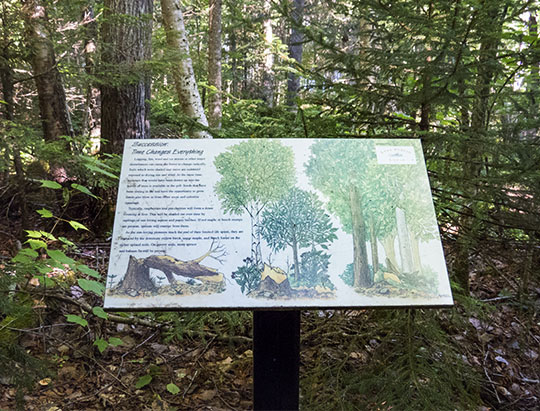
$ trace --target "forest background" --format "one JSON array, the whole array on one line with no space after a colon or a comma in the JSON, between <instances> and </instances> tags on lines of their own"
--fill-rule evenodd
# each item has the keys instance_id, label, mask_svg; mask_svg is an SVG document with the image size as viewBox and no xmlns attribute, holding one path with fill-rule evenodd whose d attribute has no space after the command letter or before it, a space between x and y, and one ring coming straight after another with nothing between
<instances>
[{"instance_id":1,"label":"forest background","mask_svg":"<svg viewBox=\"0 0 540 411\"><path fill-rule=\"evenodd\" d=\"M0 5L0 199L2 218L0 225L0 407L34 409L198 409L243 409L251 407L251 314L247 312L105 314L101 306L122 144L125 138L325 138L421 138L456 302L454 309L311 311L302 313L301 406L306 409L534 409L540 398L539 346L540 178L540 43L538 32L539 1L481 0L252 1L106 0L102 1L4 0Z\"/></svg>"}]
</instances>

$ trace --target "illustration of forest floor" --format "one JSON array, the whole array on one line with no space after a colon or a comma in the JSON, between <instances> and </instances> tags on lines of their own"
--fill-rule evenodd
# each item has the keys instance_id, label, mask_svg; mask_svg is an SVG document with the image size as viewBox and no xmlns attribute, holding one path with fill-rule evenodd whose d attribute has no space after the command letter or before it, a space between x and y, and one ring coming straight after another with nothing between
<instances>
[{"instance_id":1,"label":"illustration of forest floor","mask_svg":"<svg viewBox=\"0 0 540 411\"><path fill-rule=\"evenodd\" d=\"M24 394L25 410L130 410L137 409L160 410L247 410L252 408L253 362L251 312L166 313L136 314L107 321L90 315L87 329L66 321L65 314L81 314L83 303L98 306L103 302L87 294L81 299L66 298L52 291L39 299L40 322L23 333L18 343L29 353L47 362L49 371ZM523 305L512 291L511 279L497 276L489 266L476 265L471 274L473 296L488 307L484 315L475 314L459 302L454 309L432 310L417 310L417 322L431 314L460 349L464 362L480 376L481 397L486 406L480 409L536 409L540 400L540 371L539 362L540 326L537 315L540 302L540 284L532 284L533 305ZM339 408L388 409L357 393L347 382L361 375L378 361L393 355L388 350L400 341L403 326L381 329L388 317L407 315L405 310L312 310L302 312L301 349L301 404L303 409L335 409ZM80 244L77 256L102 273L106 271L108 247L102 243ZM8 381L0 380L0 409L15 409L16 389ZM114 337L122 339L122 345L109 347L101 354L93 344L96 333L105 340ZM516 268L502 261L503 249L496 249L491 254L500 259L495 262L497 270L511 272ZM0 254L5 260L12 256L13 244L4 240ZM149 374L152 378L147 385L137 388L137 382ZM180 390L175 395L166 389L173 382ZM390 368L393 361L382 361ZM464 322L455 325L457 317Z\"/></svg>"},{"instance_id":2,"label":"illustration of forest floor","mask_svg":"<svg viewBox=\"0 0 540 411\"><path fill-rule=\"evenodd\" d=\"M225 281L208 281L204 280L199 280L177 281L172 284L168 284L157 287L154 291L144 291L132 292L119 290L115 288L109 289L108 294L112 296L116 296L123 297L127 296L135 298L144 297L151 297L161 295L178 296L201 295L209 295L223 292L225 289Z\"/></svg>"}]
</instances>

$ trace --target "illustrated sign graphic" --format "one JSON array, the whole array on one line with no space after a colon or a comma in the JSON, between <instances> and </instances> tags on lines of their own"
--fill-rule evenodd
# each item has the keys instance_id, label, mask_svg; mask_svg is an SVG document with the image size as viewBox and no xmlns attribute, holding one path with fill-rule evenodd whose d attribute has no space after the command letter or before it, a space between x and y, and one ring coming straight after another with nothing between
<instances>
[{"instance_id":1,"label":"illustrated sign graphic","mask_svg":"<svg viewBox=\"0 0 540 411\"><path fill-rule=\"evenodd\" d=\"M104 306L111 309L220 309L401 306L449 306L453 302L420 142L415 140L377 139L221 139L208 140L153 139L149 140L126 140L123 159Z\"/></svg>"}]
</instances>

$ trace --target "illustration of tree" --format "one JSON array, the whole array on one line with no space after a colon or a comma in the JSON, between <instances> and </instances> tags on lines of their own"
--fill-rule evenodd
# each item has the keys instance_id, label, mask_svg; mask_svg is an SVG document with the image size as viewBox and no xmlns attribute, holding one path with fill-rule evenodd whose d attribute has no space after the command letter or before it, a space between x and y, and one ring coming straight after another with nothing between
<instances>
[{"instance_id":1,"label":"illustration of tree","mask_svg":"<svg viewBox=\"0 0 540 411\"><path fill-rule=\"evenodd\" d=\"M325 249L327 244L338 237L334 233L338 230L333 227L330 217L325 211L322 203L315 194L294 187L283 197L269 208L263 212L260 230L262 237L274 251L284 250L288 245L293 249L294 275L296 280L300 280L300 268L298 250L305 247L320 245Z\"/></svg>"},{"instance_id":2,"label":"illustration of tree","mask_svg":"<svg viewBox=\"0 0 540 411\"><path fill-rule=\"evenodd\" d=\"M295 183L294 155L291 148L284 146L278 141L258 139L242 142L231 147L226 151L218 155L214 162L216 168L223 178L216 183L215 190L221 202L222 208L225 212L240 215L246 211L251 218L251 258L257 266L262 268L261 242L260 233L258 229L262 212L266 205L277 201L286 194Z\"/></svg>"},{"instance_id":3,"label":"illustration of tree","mask_svg":"<svg viewBox=\"0 0 540 411\"><path fill-rule=\"evenodd\" d=\"M199 257L188 261L183 261L173 257L165 255L154 255L144 258L137 258L130 255L128 266L125 274L122 280L117 285L117 290L124 292L131 292L152 291L156 289L154 282L150 279L150 269L155 269L164 273L169 283L172 284L176 281L173 275L176 275L193 278L213 277L220 274L216 269L202 265L201 262L207 258L211 258L221 263L223 258L226 254L224 246L218 243L212 242L208 251Z\"/></svg>"},{"instance_id":4,"label":"illustration of tree","mask_svg":"<svg viewBox=\"0 0 540 411\"><path fill-rule=\"evenodd\" d=\"M373 142L368 140L321 140L312 145L311 150L312 154L306 166L307 173L313 186L329 198L328 209L337 215L345 231L351 233L353 237L353 245L354 287L370 287L373 282L369 272L366 242L366 223L363 209L367 200L365 194L369 188L369 183L366 177L370 166L375 160L375 152Z\"/></svg>"}]
</instances>

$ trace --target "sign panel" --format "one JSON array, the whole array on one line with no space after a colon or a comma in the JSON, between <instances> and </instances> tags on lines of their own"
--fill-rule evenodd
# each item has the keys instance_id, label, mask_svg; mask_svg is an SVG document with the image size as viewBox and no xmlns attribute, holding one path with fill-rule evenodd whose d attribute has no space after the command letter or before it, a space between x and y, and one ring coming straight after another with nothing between
<instances>
[{"instance_id":1,"label":"sign panel","mask_svg":"<svg viewBox=\"0 0 540 411\"><path fill-rule=\"evenodd\" d=\"M111 309L225 309L402 306L447 306L453 303L420 142L415 140L325 139L262 139L154 140L126 140L120 182L104 307Z\"/></svg>"}]
</instances>

